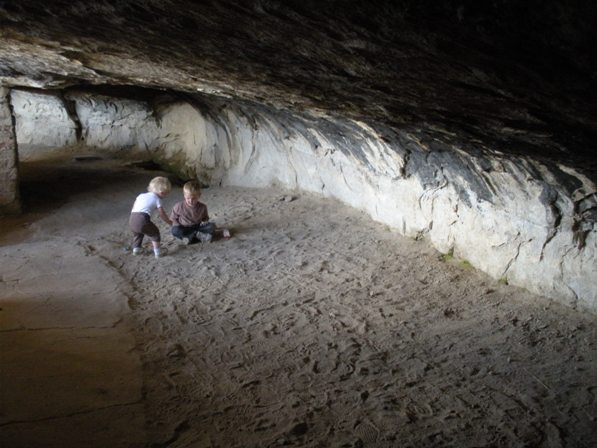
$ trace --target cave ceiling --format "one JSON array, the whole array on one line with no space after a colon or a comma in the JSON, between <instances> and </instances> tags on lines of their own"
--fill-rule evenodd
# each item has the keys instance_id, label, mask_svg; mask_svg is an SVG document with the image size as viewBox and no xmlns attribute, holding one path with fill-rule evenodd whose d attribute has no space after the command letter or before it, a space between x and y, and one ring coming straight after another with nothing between
<instances>
[{"instance_id":1,"label":"cave ceiling","mask_svg":"<svg viewBox=\"0 0 597 448\"><path fill-rule=\"evenodd\" d=\"M471 151L487 151L520 158L529 157L578 169L595 179L595 142L597 138L596 88L597 6L591 1L560 2L555 0L433 1L327 1L297 0L289 1L175 0L31 1L0 1L0 81L1 85L53 89L87 86L134 86L192 95L211 95L324 117L345 117L401 132L418 133L422 138Z\"/></svg>"}]
</instances>

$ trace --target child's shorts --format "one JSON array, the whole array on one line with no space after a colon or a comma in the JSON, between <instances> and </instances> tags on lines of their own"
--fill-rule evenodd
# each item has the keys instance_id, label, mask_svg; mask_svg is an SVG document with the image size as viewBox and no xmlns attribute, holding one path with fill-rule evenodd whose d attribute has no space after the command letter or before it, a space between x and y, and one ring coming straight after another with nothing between
<instances>
[{"instance_id":1,"label":"child's shorts","mask_svg":"<svg viewBox=\"0 0 597 448\"><path fill-rule=\"evenodd\" d=\"M151 241L155 241L160 242L160 232L156 225L152 222L149 215L145 213L133 212L135 213L131 213L129 220L129 226L132 231L136 234L142 234L148 236Z\"/></svg>"}]
</instances>

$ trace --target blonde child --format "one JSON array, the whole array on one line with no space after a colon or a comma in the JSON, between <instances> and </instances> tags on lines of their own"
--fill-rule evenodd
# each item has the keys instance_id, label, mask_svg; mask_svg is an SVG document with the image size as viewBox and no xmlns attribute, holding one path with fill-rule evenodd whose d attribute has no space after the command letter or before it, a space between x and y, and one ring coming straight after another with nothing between
<instances>
[{"instance_id":1,"label":"blonde child","mask_svg":"<svg viewBox=\"0 0 597 448\"><path fill-rule=\"evenodd\" d=\"M209 222L209 218L207 206L199 201L201 194L201 189L198 181L189 181L183 185L183 192L184 200L174 205L170 217L172 223L172 235L180 239L187 238L189 244L193 244L199 242L210 242L215 230L215 224Z\"/></svg>"},{"instance_id":2,"label":"blonde child","mask_svg":"<svg viewBox=\"0 0 597 448\"><path fill-rule=\"evenodd\" d=\"M133 254L138 255L142 253L142 241L146 234L151 241L155 258L159 258L165 253L159 249L161 238L159 229L151 220L151 215L153 211L157 209L160 218L169 225L173 225L163 208L161 200L167 196L171 190L171 182L165 177L159 176L152 179L147 188L148 192L140 194L137 197L132 208L129 220L129 226L133 233Z\"/></svg>"}]
</instances>

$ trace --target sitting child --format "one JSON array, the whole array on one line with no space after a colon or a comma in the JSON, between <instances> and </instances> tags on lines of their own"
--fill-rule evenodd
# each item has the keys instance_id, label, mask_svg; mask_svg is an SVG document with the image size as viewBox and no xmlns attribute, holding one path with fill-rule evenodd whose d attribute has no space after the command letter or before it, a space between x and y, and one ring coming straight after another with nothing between
<instances>
[{"instance_id":1,"label":"sitting child","mask_svg":"<svg viewBox=\"0 0 597 448\"><path fill-rule=\"evenodd\" d=\"M183 189L184 200L174 205L170 217L173 224L171 231L173 236L180 239L187 238L190 245L199 242L210 242L213 236L215 229L215 224L208 222L209 218L207 206L199 201L201 194L201 189L198 181L190 181L184 184Z\"/></svg>"}]
</instances>

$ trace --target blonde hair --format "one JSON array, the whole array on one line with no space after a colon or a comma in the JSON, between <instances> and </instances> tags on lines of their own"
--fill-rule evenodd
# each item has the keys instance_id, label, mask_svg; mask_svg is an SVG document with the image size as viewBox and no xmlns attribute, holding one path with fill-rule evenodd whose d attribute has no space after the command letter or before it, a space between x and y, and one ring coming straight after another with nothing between
<instances>
[{"instance_id":1,"label":"blonde hair","mask_svg":"<svg viewBox=\"0 0 597 448\"><path fill-rule=\"evenodd\" d=\"M196 196L201 194L201 189L200 184L196 181L189 181L185 183L183 187L183 191L193 196Z\"/></svg>"},{"instance_id":2,"label":"blonde hair","mask_svg":"<svg viewBox=\"0 0 597 448\"><path fill-rule=\"evenodd\" d=\"M147 190L154 193L159 194L166 194L170 192L172 187L171 188L171 183L168 178L159 176L152 179L149 184Z\"/></svg>"}]
</instances>

